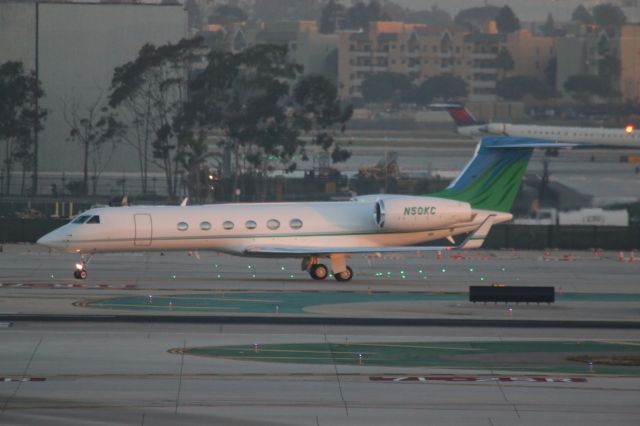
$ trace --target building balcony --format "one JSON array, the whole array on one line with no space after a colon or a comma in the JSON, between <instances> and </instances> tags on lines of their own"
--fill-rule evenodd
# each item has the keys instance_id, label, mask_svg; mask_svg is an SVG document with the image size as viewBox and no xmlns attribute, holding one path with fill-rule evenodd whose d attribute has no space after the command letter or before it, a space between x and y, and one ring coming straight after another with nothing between
<instances>
[{"instance_id":1,"label":"building balcony","mask_svg":"<svg viewBox=\"0 0 640 426\"><path fill-rule=\"evenodd\" d=\"M493 59L497 58L497 54L495 53L472 53L471 56L472 59Z\"/></svg>"},{"instance_id":2,"label":"building balcony","mask_svg":"<svg viewBox=\"0 0 640 426\"><path fill-rule=\"evenodd\" d=\"M475 66L471 68L472 72L497 74L499 70L495 67L483 66Z\"/></svg>"},{"instance_id":3,"label":"building balcony","mask_svg":"<svg viewBox=\"0 0 640 426\"><path fill-rule=\"evenodd\" d=\"M486 88L495 88L496 86L496 81L474 81L470 84L473 89Z\"/></svg>"}]
</instances>

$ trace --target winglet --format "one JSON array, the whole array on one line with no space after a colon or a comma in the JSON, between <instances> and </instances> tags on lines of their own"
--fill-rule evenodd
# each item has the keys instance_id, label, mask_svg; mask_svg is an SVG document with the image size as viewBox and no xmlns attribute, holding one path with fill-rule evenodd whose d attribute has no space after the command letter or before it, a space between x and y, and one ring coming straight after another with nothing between
<instances>
[{"instance_id":1,"label":"winglet","mask_svg":"<svg viewBox=\"0 0 640 426\"><path fill-rule=\"evenodd\" d=\"M182 201L180 205L180 207L184 207L187 206L188 201L188 197L185 197Z\"/></svg>"},{"instance_id":2,"label":"winglet","mask_svg":"<svg viewBox=\"0 0 640 426\"><path fill-rule=\"evenodd\" d=\"M480 248L483 244L485 239L494 223L496 215L489 215L477 229L469 234L462 244L458 248L463 250Z\"/></svg>"}]
</instances>

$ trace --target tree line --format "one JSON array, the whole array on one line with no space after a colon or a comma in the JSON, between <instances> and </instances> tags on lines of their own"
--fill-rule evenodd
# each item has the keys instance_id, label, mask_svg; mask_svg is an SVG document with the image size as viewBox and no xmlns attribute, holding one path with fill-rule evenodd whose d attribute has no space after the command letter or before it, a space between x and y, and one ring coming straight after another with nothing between
<instances>
[{"instance_id":1,"label":"tree line","mask_svg":"<svg viewBox=\"0 0 640 426\"><path fill-rule=\"evenodd\" d=\"M287 47L280 45L256 45L236 54L217 50L208 52L205 69L193 70L192 63L203 54L204 42L198 37L160 46L145 44L134 59L115 68L108 90L101 91L94 101L83 105L73 99L64 103L63 112L69 131L68 138L81 146L83 177L72 189L80 195L96 194L97 181L114 151L124 144L131 147L136 155L143 194L149 192L149 173L152 166L163 170L168 196L175 198L180 183L185 183L190 196L202 200L217 182L222 162L226 162L233 173L231 186L236 190L241 175L252 175L260 188L259 196L263 199L267 196L266 175L275 169L296 170L296 159L306 159L307 142L329 152L334 162L345 161L351 153L336 143L335 135L345 131L353 107L340 103L335 85L322 75L303 75L300 65L289 62ZM5 145L5 194L10 190L11 172L19 161L24 174L32 168L34 134L41 130L48 113L36 101L46 96L33 72L26 72L18 61L0 65L0 139ZM218 135L219 151L210 152L208 138L213 134ZM218 167L209 167L217 161Z\"/></svg>"}]
</instances>

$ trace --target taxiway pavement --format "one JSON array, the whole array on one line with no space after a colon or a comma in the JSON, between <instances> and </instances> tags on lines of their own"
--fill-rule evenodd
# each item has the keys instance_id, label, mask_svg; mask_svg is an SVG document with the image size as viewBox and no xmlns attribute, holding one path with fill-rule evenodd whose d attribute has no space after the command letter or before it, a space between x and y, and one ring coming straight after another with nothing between
<instances>
[{"instance_id":1,"label":"taxiway pavement","mask_svg":"<svg viewBox=\"0 0 640 426\"><path fill-rule=\"evenodd\" d=\"M617 262L617 253L603 253L598 259L592 252L554 252L550 258L541 252L474 252L458 260L445 253L441 261L434 254L376 258L354 257L351 261L357 275L351 283L316 282L300 271L298 261L255 260L204 253L181 253L95 256L89 266L89 278L81 283L70 278L76 257L50 253L32 245L5 246L0 256L0 314L101 315L218 315L230 305L213 304L214 309L195 312L174 310L165 304L158 309L90 305L95 301L152 295L156 297L186 295L190 298L240 298L238 314L256 317L254 324L143 322L41 322L0 320L0 423L9 425L194 424L255 425L398 425L439 424L526 425L549 424L584 425L608 423L626 425L640 424L640 379L634 366L625 374L603 374L597 365L577 364L572 371L551 371L542 366L527 369L497 368L480 360L462 369L443 357L441 364L420 366L377 365L339 360L318 364L195 356L184 349L218 346L245 346L248 352L268 344L354 344L415 345L485 341L516 345L520 342L606 342L626 347L626 354L640 358L639 329L577 327L534 327L537 319L638 321L640 310L638 278L640 262ZM504 305L474 305L463 299L469 285L484 284L555 285L559 300L553 305L515 305L510 313ZM304 324L300 317L339 318L346 315L375 319L388 318L530 319L529 327L357 326ZM296 295L300 312L287 324L264 324L260 319L293 314L264 308L263 302L274 308L274 297ZM409 299L368 301L367 297L406 294ZM267 294L244 306L242 301L257 294ZM314 304L314 295L322 295L328 303ZM411 300L410 294L420 295L425 300ZM542 350L530 357L547 357Z\"/></svg>"}]
</instances>

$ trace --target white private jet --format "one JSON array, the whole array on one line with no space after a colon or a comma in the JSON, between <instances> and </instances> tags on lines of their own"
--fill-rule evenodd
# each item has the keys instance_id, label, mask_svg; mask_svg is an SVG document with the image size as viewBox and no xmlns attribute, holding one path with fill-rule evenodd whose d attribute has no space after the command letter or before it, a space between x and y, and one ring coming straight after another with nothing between
<instances>
[{"instance_id":1,"label":"white private jet","mask_svg":"<svg viewBox=\"0 0 640 426\"><path fill-rule=\"evenodd\" d=\"M479 138L494 135L500 135L514 137L525 137L552 140L569 143L585 143L602 146L614 146L619 149L627 146L640 148L640 132L636 131L632 125L628 125L624 128L571 127L536 125L528 125L493 122L488 123L476 120L474 116L463 106L456 104L432 104L431 108L446 109L456 124L458 133L466 136Z\"/></svg>"},{"instance_id":2,"label":"white private jet","mask_svg":"<svg viewBox=\"0 0 640 426\"><path fill-rule=\"evenodd\" d=\"M447 189L427 196L412 196L377 194L357 197L345 202L252 203L189 206L143 206L95 208L84 212L66 224L39 239L37 243L51 248L80 254L81 262L76 265L75 278L86 279L87 256L104 252L164 251L175 250L211 250L242 256L302 258L302 267L315 280L325 279L330 271L319 259L328 258L334 277L339 281L350 281L354 273L346 263L346 258L358 253L411 252L456 249L473 249L481 246L492 225L512 220L509 212L534 148L569 148L577 146L535 139L497 137L486 138L479 142L475 155L458 177ZM416 246L425 242L446 238L454 244L453 235L471 233L461 245L440 247Z\"/></svg>"}]
</instances>

